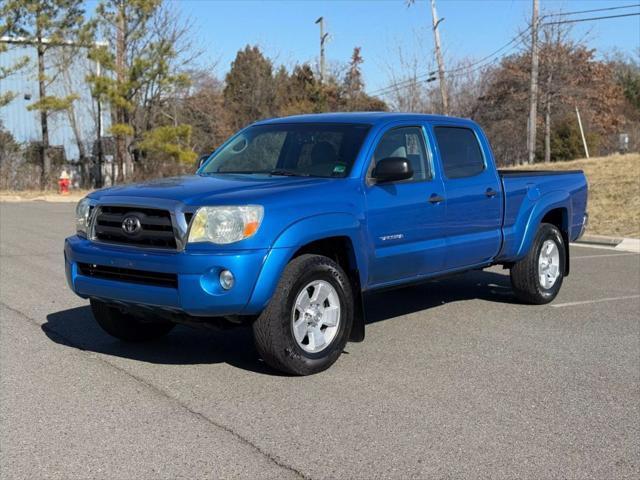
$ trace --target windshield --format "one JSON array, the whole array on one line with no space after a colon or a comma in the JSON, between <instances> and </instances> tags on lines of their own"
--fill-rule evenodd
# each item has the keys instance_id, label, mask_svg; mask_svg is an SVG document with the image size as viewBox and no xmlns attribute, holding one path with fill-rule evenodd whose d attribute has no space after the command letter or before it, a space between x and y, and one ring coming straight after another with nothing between
<instances>
[{"instance_id":1,"label":"windshield","mask_svg":"<svg viewBox=\"0 0 640 480\"><path fill-rule=\"evenodd\" d=\"M241 132L222 148L216 151L203 167L200 173L207 174L242 173L247 174L260 174L329 177L346 177L349 173L370 126L362 124L277 124L252 126Z\"/></svg>"}]
</instances>

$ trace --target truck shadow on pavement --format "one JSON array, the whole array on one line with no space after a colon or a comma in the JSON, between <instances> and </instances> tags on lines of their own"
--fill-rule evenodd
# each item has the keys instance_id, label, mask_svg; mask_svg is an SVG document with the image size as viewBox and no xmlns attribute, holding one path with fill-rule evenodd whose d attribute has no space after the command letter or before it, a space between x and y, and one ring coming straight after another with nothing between
<instances>
[{"instance_id":1,"label":"truck shadow on pavement","mask_svg":"<svg viewBox=\"0 0 640 480\"><path fill-rule=\"evenodd\" d=\"M178 365L188 365L226 363L241 369L268 375L282 375L262 362L255 349L250 328L244 327L219 331L178 326L166 337L147 343L129 344L114 339L100 329L93 317L89 305L51 313L47 317L47 322L42 325L43 332L54 342L77 349L155 364ZM373 323L425 310L436 308L442 304L475 299L501 303L516 303L511 291L508 276L493 272L479 271L423 283L418 285L380 292L367 298L365 303L367 311L367 323Z\"/></svg>"},{"instance_id":2,"label":"truck shadow on pavement","mask_svg":"<svg viewBox=\"0 0 640 480\"><path fill-rule=\"evenodd\" d=\"M367 324L438 307L444 304L474 299L478 299L496 303L519 304L512 292L509 275L490 271L471 271L421 283L410 286L377 292L369 296L365 302L367 313Z\"/></svg>"}]
</instances>

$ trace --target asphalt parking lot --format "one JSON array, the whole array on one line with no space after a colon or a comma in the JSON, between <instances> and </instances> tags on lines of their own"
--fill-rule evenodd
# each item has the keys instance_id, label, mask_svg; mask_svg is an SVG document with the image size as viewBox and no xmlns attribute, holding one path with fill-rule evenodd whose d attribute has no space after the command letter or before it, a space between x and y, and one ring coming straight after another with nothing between
<instances>
[{"instance_id":1,"label":"asphalt parking lot","mask_svg":"<svg viewBox=\"0 0 640 480\"><path fill-rule=\"evenodd\" d=\"M366 342L347 345L347 351L329 371L306 378L283 377L265 366L256 355L249 331L211 332L179 327L165 338L151 344L128 346L105 335L94 322L86 302L69 292L63 274L62 239L73 231L73 204L30 203L0 203L0 475L3 479L286 478L536 478L638 478L640 474L640 255L596 248L572 247L572 272L553 305L535 307L515 304L505 272L497 268L382 294L370 300Z\"/></svg>"}]
</instances>

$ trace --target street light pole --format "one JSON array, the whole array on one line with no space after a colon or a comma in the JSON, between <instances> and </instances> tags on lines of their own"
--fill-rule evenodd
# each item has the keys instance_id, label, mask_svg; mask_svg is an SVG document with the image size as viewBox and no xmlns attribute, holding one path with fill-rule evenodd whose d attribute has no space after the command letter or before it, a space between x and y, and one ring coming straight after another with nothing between
<instances>
[{"instance_id":1,"label":"street light pole","mask_svg":"<svg viewBox=\"0 0 640 480\"><path fill-rule=\"evenodd\" d=\"M329 34L324 32L324 17L320 16L314 23L319 24L320 30L320 83L323 84L326 78L325 63L325 44Z\"/></svg>"}]
</instances>

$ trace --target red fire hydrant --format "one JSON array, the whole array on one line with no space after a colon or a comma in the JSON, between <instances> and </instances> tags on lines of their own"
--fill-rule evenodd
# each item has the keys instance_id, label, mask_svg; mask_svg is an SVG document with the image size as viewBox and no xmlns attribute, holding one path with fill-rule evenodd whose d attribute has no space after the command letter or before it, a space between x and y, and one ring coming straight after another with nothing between
<instances>
[{"instance_id":1,"label":"red fire hydrant","mask_svg":"<svg viewBox=\"0 0 640 480\"><path fill-rule=\"evenodd\" d=\"M58 181L59 189L59 194L63 195L67 195L71 192L69 192L70 180L69 174L64 170L63 170Z\"/></svg>"}]
</instances>

